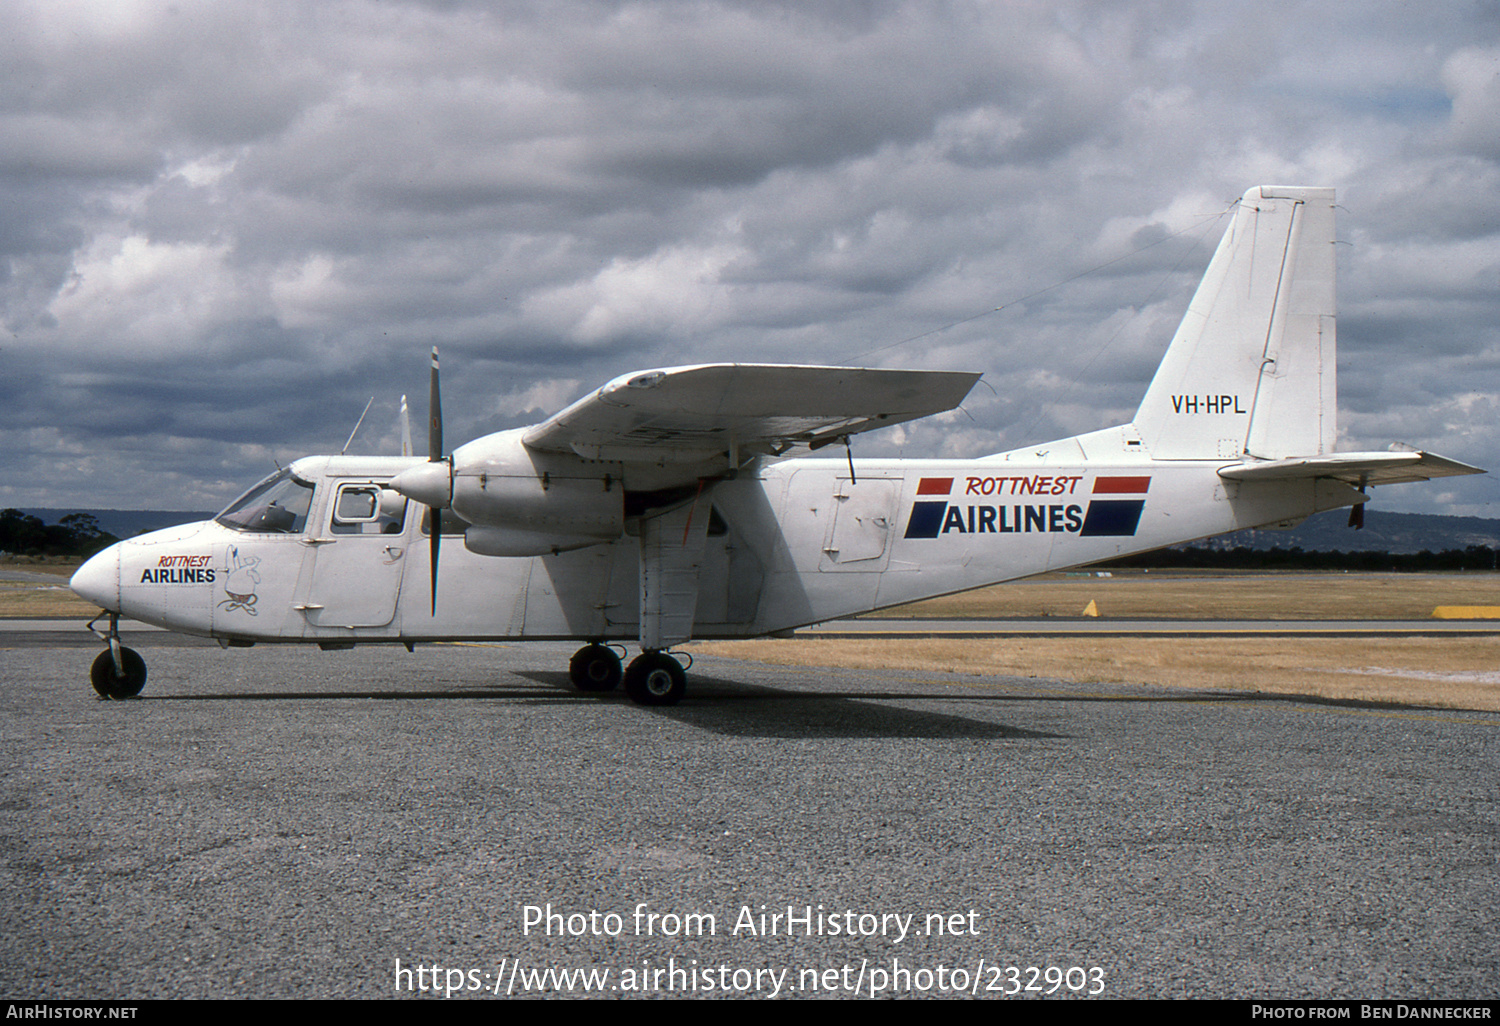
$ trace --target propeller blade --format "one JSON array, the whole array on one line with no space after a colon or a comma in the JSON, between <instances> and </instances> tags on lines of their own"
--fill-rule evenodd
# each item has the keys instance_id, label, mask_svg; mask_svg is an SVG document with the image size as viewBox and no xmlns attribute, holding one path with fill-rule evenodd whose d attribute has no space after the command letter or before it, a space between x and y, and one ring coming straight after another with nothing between
<instances>
[{"instance_id":1,"label":"propeller blade","mask_svg":"<svg viewBox=\"0 0 1500 1026\"><path fill-rule=\"evenodd\" d=\"M401 446L400 455L404 457L412 456L411 425L407 397L403 394L400 401L400 408Z\"/></svg>"},{"instance_id":2,"label":"propeller blade","mask_svg":"<svg viewBox=\"0 0 1500 1026\"><path fill-rule=\"evenodd\" d=\"M439 369L439 358L438 349L434 346L431 353L430 387L429 398L429 461L436 462L443 460L445 456L443 445L442 416L440 394Z\"/></svg>"},{"instance_id":3,"label":"propeller blade","mask_svg":"<svg viewBox=\"0 0 1500 1026\"><path fill-rule=\"evenodd\" d=\"M430 570L432 581L432 609L435 616L442 516L440 511L451 506L453 494L453 457L444 453L440 390L438 349L433 347L431 357L429 440L429 458L427 462L408 467L392 478L389 484L393 490L425 506L428 511Z\"/></svg>"},{"instance_id":4,"label":"propeller blade","mask_svg":"<svg viewBox=\"0 0 1500 1026\"><path fill-rule=\"evenodd\" d=\"M430 529L429 546L431 602L431 615L435 618L438 573L442 519L441 510L434 508L429 508Z\"/></svg>"},{"instance_id":5,"label":"propeller blade","mask_svg":"<svg viewBox=\"0 0 1500 1026\"><path fill-rule=\"evenodd\" d=\"M439 361L438 347L434 346L431 352L429 403L429 462L444 462L443 440ZM431 615L435 617L442 527L442 515L439 506L430 506L429 558L430 562ZM448 469L451 476L451 462ZM451 482L449 496L451 501Z\"/></svg>"}]
</instances>

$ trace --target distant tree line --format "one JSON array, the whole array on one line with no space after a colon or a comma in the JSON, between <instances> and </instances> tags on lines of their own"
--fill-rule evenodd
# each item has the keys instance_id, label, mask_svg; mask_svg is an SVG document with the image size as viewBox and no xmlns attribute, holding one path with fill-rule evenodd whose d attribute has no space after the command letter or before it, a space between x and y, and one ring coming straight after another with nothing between
<instances>
[{"instance_id":1,"label":"distant tree line","mask_svg":"<svg viewBox=\"0 0 1500 1026\"><path fill-rule=\"evenodd\" d=\"M1262 549L1243 547L1220 549L1192 546L1178 546L1123 558L1097 565L1108 568L1151 568L1339 570L1397 572L1491 570L1500 569L1500 548L1474 545L1461 549L1451 549L1438 552L1392 553L1377 551L1305 551L1299 547Z\"/></svg>"},{"instance_id":2,"label":"distant tree line","mask_svg":"<svg viewBox=\"0 0 1500 1026\"><path fill-rule=\"evenodd\" d=\"M57 524L47 525L40 518L12 508L0 510L0 553L19 555L88 556L119 540L101 529L96 518L91 514L75 513L62 516Z\"/></svg>"}]
</instances>

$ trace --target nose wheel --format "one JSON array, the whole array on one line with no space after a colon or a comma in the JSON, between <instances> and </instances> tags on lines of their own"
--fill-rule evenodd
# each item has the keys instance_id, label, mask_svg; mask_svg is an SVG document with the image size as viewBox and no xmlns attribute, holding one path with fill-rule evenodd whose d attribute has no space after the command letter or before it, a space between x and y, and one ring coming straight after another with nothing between
<instances>
[{"instance_id":1,"label":"nose wheel","mask_svg":"<svg viewBox=\"0 0 1500 1026\"><path fill-rule=\"evenodd\" d=\"M114 651L101 652L92 664L90 675L92 686L102 699L117 700L133 698L143 690L147 677L147 668L143 659L134 649L119 647L120 666L116 666Z\"/></svg>"},{"instance_id":2,"label":"nose wheel","mask_svg":"<svg viewBox=\"0 0 1500 1026\"><path fill-rule=\"evenodd\" d=\"M134 697L142 691L147 679L147 668L144 660L136 651L121 645L118 630L118 617L111 614L108 634L95 631L109 647L93 661L90 672L91 685L102 700L120 700ZM93 621L88 626L93 629Z\"/></svg>"}]
</instances>

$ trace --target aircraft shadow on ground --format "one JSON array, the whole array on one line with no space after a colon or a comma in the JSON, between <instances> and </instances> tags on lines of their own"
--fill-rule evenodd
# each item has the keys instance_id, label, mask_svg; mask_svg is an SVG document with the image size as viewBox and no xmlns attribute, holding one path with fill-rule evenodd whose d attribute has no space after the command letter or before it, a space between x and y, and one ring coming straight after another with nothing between
<instances>
[{"instance_id":1,"label":"aircraft shadow on ground","mask_svg":"<svg viewBox=\"0 0 1500 1026\"><path fill-rule=\"evenodd\" d=\"M969 702L989 700L984 696L873 690L858 692L799 692L711 677L695 676L689 696L678 706L654 708L634 705L622 690L605 693L580 693L562 671L521 671L512 675L535 683L515 685L490 682L416 690L326 689L291 688L211 694L144 694L132 700L151 703L379 700L384 701L470 701L495 699L528 704L577 705L585 702L614 704L727 735L790 739L797 738L1024 739L1063 739L1068 735L1036 731L954 714L911 709L887 703L915 701Z\"/></svg>"},{"instance_id":2,"label":"aircraft shadow on ground","mask_svg":"<svg viewBox=\"0 0 1500 1026\"><path fill-rule=\"evenodd\" d=\"M651 708L632 704L622 689L605 693L579 692L564 671L530 670L510 672L513 682L450 680L445 687L393 690L292 688L212 694L143 694L137 702L200 702L342 700L412 701L499 700L537 705L615 704L725 735L779 739L834 738L1061 740L1073 735L1024 728L953 712L909 708L900 703L942 703L945 708L993 706L997 703L1075 706L1098 704L1218 704L1226 701L1259 704L1299 703L1347 708L1413 708L1391 704L1277 693L1201 692L1108 695L1029 692L986 693L973 690L920 690L897 686L825 691L793 690L695 674L688 696L677 706Z\"/></svg>"},{"instance_id":3,"label":"aircraft shadow on ground","mask_svg":"<svg viewBox=\"0 0 1500 1026\"><path fill-rule=\"evenodd\" d=\"M808 738L1001 739L1059 739L1067 735L1034 731L953 714L910 709L883 703L912 700L954 701L954 694L915 695L899 691L854 693L793 691L694 674L687 698L680 705L638 709L721 734L782 739ZM566 674L555 671L519 671L516 675L569 689L573 688ZM597 700L630 702L621 691L592 696Z\"/></svg>"}]
</instances>

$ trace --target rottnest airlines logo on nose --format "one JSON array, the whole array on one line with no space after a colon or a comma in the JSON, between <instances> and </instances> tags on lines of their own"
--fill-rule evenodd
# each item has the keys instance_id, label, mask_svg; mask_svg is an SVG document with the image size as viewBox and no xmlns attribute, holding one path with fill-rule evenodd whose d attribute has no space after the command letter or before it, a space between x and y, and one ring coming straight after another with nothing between
<instances>
[{"instance_id":1,"label":"rottnest airlines logo on nose","mask_svg":"<svg viewBox=\"0 0 1500 1026\"><path fill-rule=\"evenodd\" d=\"M1009 504L965 503L952 500L956 481L960 497L1037 496L1057 497L1077 495L1086 475L1035 475L1019 476L972 476L964 478L920 478L904 537L919 539L949 534L1072 533L1087 537L1134 536L1146 499L1114 496L1144 496L1149 488L1151 476L1097 476L1084 494L1092 495L1085 506L1076 502Z\"/></svg>"}]
</instances>

